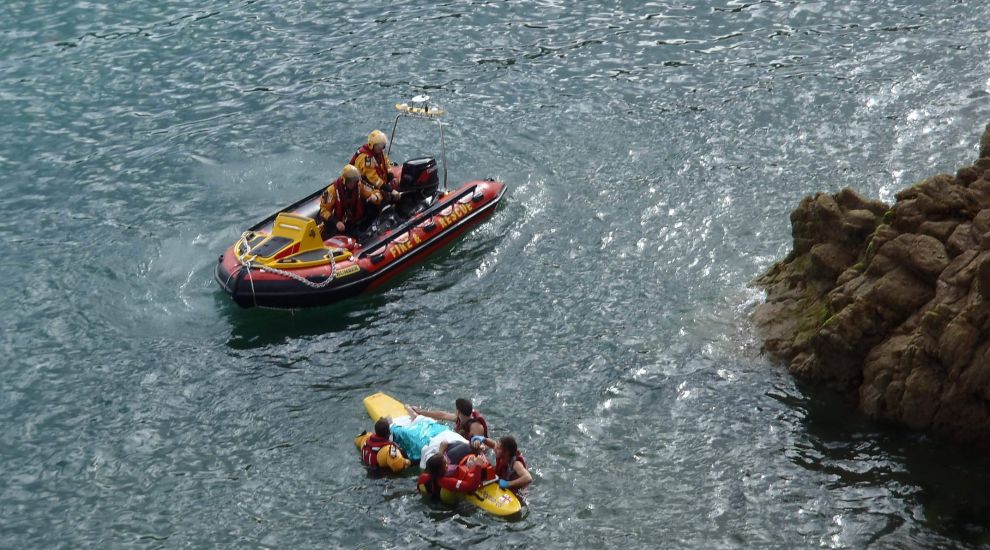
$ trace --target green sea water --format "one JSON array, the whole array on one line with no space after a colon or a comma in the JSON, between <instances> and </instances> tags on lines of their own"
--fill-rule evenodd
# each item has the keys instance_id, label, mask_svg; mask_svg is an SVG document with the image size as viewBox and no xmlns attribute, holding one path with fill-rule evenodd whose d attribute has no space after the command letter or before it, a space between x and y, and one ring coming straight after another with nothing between
<instances>
[{"instance_id":1,"label":"green sea water","mask_svg":"<svg viewBox=\"0 0 990 550\"><path fill-rule=\"evenodd\" d=\"M160 547L303 548L543 548L964 547L990 544L990 483L982 458L940 442L868 423L833 398L796 384L783 367L764 356L746 316L762 296L748 282L790 250L789 212L808 194L851 186L863 195L890 201L897 190L975 159L979 136L990 117L990 4L947 0L646 2L476 1L364 3L297 1L68 2L12 0L0 5L0 243L6 259L0 270L0 548ZM491 220L380 293L325 308L293 312L238 309L211 279L216 258L248 225L329 182L372 128L390 129L396 102L426 93L447 110L446 148L451 184L492 176L508 184L504 204ZM523 515L508 522L467 507L435 507L416 496L413 477L372 478L361 466L351 440L370 425L360 399L382 389L409 403L450 409L456 396L472 397L499 435L515 435L535 475ZM411 126L392 147L396 161L437 150L433 130Z\"/></svg>"}]
</instances>

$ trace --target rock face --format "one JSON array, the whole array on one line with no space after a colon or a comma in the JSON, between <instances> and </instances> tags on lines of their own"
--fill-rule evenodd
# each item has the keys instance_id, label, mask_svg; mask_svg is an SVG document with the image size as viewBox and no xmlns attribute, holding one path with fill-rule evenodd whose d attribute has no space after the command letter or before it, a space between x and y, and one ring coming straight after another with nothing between
<instances>
[{"instance_id":1,"label":"rock face","mask_svg":"<svg viewBox=\"0 0 990 550\"><path fill-rule=\"evenodd\" d=\"M849 189L805 198L791 215L794 250L755 282L767 290L767 299L752 315L764 338L764 350L788 363L790 371L803 380L828 387L849 398L868 416L990 449L990 124L982 135L979 160L951 175L937 175L897 194L893 206L865 199Z\"/></svg>"}]
</instances>

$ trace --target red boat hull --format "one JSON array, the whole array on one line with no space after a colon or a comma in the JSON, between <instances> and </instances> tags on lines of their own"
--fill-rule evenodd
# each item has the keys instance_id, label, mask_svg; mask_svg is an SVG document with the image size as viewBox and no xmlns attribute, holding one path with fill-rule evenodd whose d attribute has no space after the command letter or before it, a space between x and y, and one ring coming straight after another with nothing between
<instances>
[{"instance_id":1,"label":"red boat hull","mask_svg":"<svg viewBox=\"0 0 990 550\"><path fill-rule=\"evenodd\" d=\"M232 245L219 257L215 272L215 279L221 287L241 307L302 308L329 305L354 296L374 291L401 275L491 216L497 208L505 191L504 183L486 180L468 182L457 189L439 197L433 205L409 219L398 227L352 249L352 257L333 266L328 265L292 270L293 275L310 282L306 284L295 278L256 268L247 268L239 262ZM284 210L312 217L318 209L319 196L318 192ZM252 227L255 232L270 229L273 216ZM326 282L332 274L334 280Z\"/></svg>"}]
</instances>

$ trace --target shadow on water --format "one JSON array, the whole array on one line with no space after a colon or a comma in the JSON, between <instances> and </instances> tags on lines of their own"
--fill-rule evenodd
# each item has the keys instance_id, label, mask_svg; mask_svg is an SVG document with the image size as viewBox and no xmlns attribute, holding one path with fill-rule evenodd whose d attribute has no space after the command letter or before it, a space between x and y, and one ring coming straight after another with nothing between
<instances>
[{"instance_id":1,"label":"shadow on water","mask_svg":"<svg viewBox=\"0 0 990 550\"><path fill-rule=\"evenodd\" d=\"M972 450L919 437L920 442L905 458L921 490L919 501L924 510L924 520L929 528L950 538L984 546L990 544L990 504L985 497L990 491L990 475L985 466L985 458Z\"/></svg>"},{"instance_id":2,"label":"shadow on water","mask_svg":"<svg viewBox=\"0 0 990 550\"><path fill-rule=\"evenodd\" d=\"M214 294L218 308L231 324L231 334L227 344L234 349L252 349L283 342L287 339L369 327L383 315L385 306L390 302L417 291L440 292L450 288L469 274L491 250L492 238L478 240L455 240L432 253L430 257L397 276L372 294L357 296L329 306L306 309L285 310L253 308L245 309L239 307L218 288Z\"/></svg>"},{"instance_id":3,"label":"shadow on water","mask_svg":"<svg viewBox=\"0 0 990 550\"><path fill-rule=\"evenodd\" d=\"M985 498L990 492L990 473L987 469L985 452L975 448L969 448L898 427L872 421L856 411L850 404L831 392L801 385L802 396L776 397L805 413L802 421L808 433L808 447L787 449L789 459L801 467L826 474L832 480L830 489L858 489L864 487L885 486L918 506L923 523L934 533L952 540L981 546L990 544L990 502ZM890 531L902 521L897 514L892 514ZM881 532L874 535L873 542L878 542L888 532Z\"/></svg>"},{"instance_id":4,"label":"shadow on water","mask_svg":"<svg viewBox=\"0 0 990 550\"><path fill-rule=\"evenodd\" d=\"M227 345L234 349L242 350L253 349L281 343L293 338L341 331L370 326L380 317L382 307L389 300L381 293L355 297L333 305L309 309L283 310L254 308L243 309L233 303L228 296L218 290L215 297L222 312L232 327Z\"/></svg>"}]
</instances>

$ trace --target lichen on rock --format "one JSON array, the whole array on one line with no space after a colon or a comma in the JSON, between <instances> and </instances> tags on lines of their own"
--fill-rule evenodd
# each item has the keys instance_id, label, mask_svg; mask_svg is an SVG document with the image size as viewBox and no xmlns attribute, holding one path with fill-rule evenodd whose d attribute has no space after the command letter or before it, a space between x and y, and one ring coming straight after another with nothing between
<instances>
[{"instance_id":1,"label":"lichen on rock","mask_svg":"<svg viewBox=\"0 0 990 550\"><path fill-rule=\"evenodd\" d=\"M796 377L837 391L870 417L990 449L990 124L980 140L980 158L953 175L939 174L896 194L893 206L863 197L848 188L833 194L821 193L805 198L791 214L793 245L790 254L754 281L766 290L767 300L755 308L753 319L763 336L764 351L785 361Z\"/></svg>"}]
</instances>

